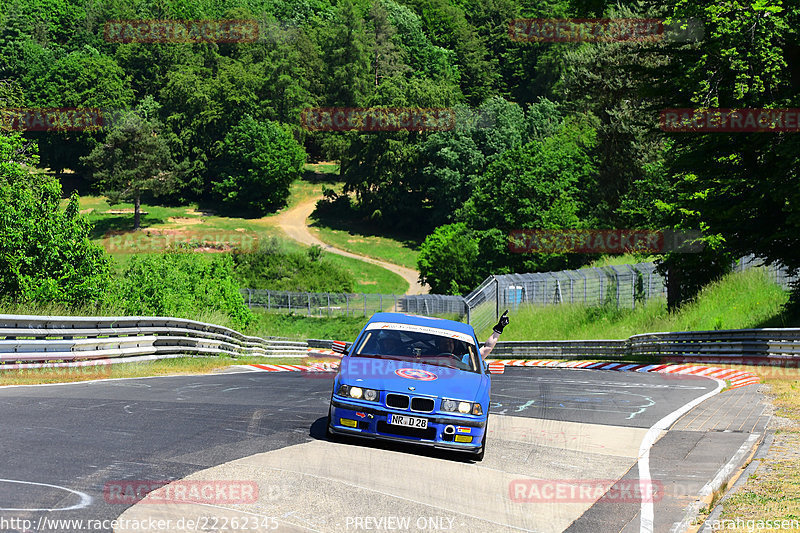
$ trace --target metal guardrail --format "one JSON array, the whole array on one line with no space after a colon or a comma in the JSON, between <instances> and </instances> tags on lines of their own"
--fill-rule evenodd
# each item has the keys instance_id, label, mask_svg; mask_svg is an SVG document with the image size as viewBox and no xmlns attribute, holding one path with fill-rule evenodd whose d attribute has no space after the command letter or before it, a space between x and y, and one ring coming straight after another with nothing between
<instances>
[{"instance_id":1,"label":"metal guardrail","mask_svg":"<svg viewBox=\"0 0 800 533\"><path fill-rule=\"evenodd\" d=\"M577 359L612 358L624 359L639 358L651 358L676 362L718 362L722 360L734 361L743 363L772 364L800 363L800 328L768 328L754 329L651 333L635 335L627 339L556 341L512 341L498 342L491 354L491 358L512 359L543 358ZM314 340L314 347L329 349L332 341Z\"/></svg>"},{"instance_id":2,"label":"metal guardrail","mask_svg":"<svg viewBox=\"0 0 800 533\"><path fill-rule=\"evenodd\" d=\"M570 359L619 357L624 358L651 358L680 362L713 362L723 360L779 364L786 362L800 362L800 328L770 328L766 329L754 329L651 333L635 335L627 339L614 340L524 341L498 342L492 353L492 357L508 358L551 357Z\"/></svg>"},{"instance_id":3,"label":"metal guardrail","mask_svg":"<svg viewBox=\"0 0 800 533\"><path fill-rule=\"evenodd\" d=\"M225 327L186 319L166 317L81 317L14 315L0 315L0 362L64 360L68 361L150 355L185 354L279 357L299 357L307 355L307 343L276 337L264 338L249 336Z\"/></svg>"}]
</instances>

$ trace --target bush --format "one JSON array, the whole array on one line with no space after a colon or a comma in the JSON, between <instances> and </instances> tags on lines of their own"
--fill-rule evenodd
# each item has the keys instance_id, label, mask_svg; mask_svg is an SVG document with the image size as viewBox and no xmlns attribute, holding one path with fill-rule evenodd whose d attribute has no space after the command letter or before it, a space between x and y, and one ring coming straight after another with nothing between
<instances>
[{"instance_id":1,"label":"bush","mask_svg":"<svg viewBox=\"0 0 800 533\"><path fill-rule=\"evenodd\" d=\"M60 209L61 186L56 180L47 180L34 187L22 183L0 185L0 292L5 298L21 301L86 306L94 305L102 299L110 281L110 260L104 250L89 241L90 224L79 214L78 197L74 193L64 211Z\"/></svg>"},{"instance_id":2,"label":"bush","mask_svg":"<svg viewBox=\"0 0 800 533\"><path fill-rule=\"evenodd\" d=\"M421 245L417 263L421 281L430 285L432 293L447 294L462 294L468 292L477 286L482 280L478 264L479 248L472 231L463 223L440 226Z\"/></svg>"},{"instance_id":3,"label":"bush","mask_svg":"<svg viewBox=\"0 0 800 533\"><path fill-rule=\"evenodd\" d=\"M245 327L252 322L253 316L239 292L239 286L233 275L233 262L229 254L198 254L190 252L173 252L164 254L139 255L132 258L117 286L116 295L118 303L128 315L143 315L172 316L195 319L204 314L219 312L230 318L231 324L237 327Z\"/></svg>"},{"instance_id":4,"label":"bush","mask_svg":"<svg viewBox=\"0 0 800 533\"><path fill-rule=\"evenodd\" d=\"M220 196L224 205L230 209L261 215L284 204L289 195L289 188L292 182L301 176L306 157L305 151L286 130L277 123L270 121L258 122L249 115L245 116L225 137L222 148L222 155L217 163L217 171L221 180L213 184L213 191Z\"/></svg>"},{"instance_id":5,"label":"bush","mask_svg":"<svg viewBox=\"0 0 800 533\"><path fill-rule=\"evenodd\" d=\"M233 256L234 260L236 277L244 287L255 289L288 290L316 292L331 292L350 293L354 291L355 281L352 275L344 269L321 258L321 249L310 248L306 254L298 252L287 252L282 249L275 238L261 243L255 252L235 252Z\"/></svg>"}]
</instances>

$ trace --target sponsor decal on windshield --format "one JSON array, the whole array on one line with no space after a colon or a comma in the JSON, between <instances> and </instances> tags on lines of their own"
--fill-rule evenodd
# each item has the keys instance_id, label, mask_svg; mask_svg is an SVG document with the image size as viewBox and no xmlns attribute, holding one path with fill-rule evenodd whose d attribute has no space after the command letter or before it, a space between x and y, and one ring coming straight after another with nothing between
<instances>
[{"instance_id":1,"label":"sponsor decal on windshield","mask_svg":"<svg viewBox=\"0 0 800 533\"><path fill-rule=\"evenodd\" d=\"M429 334L447 337L466 342L474 345L473 338L468 334L445 329L418 325L387 322L375 322L367 325L367 330L387 330L406 331Z\"/></svg>"}]
</instances>

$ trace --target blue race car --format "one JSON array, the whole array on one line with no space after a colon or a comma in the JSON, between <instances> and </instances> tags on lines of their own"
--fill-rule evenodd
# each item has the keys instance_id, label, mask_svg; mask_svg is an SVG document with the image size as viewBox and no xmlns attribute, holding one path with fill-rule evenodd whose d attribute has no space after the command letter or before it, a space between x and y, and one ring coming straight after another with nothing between
<instances>
[{"instance_id":1,"label":"blue race car","mask_svg":"<svg viewBox=\"0 0 800 533\"><path fill-rule=\"evenodd\" d=\"M349 349L345 351L334 384L328 416L328 434L355 436L407 442L473 453L478 461L484 457L490 394L490 379L473 328L469 325L449 320L395 313L376 313L365 326Z\"/></svg>"}]
</instances>

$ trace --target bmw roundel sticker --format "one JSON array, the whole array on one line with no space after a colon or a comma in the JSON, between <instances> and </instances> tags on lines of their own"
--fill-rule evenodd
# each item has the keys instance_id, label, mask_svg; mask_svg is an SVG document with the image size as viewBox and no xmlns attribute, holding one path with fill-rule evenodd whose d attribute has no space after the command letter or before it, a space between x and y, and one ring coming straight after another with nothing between
<instances>
[{"instance_id":1,"label":"bmw roundel sticker","mask_svg":"<svg viewBox=\"0 0 800 533\"><path fill-rule=\"evenodd\" d=\"M406 368L402 368L395 370L395 374L403 378L424 381L432 381L437 379L439 377L437 375L431 372L422 369Z\"/></svg>"}]
</instances>

